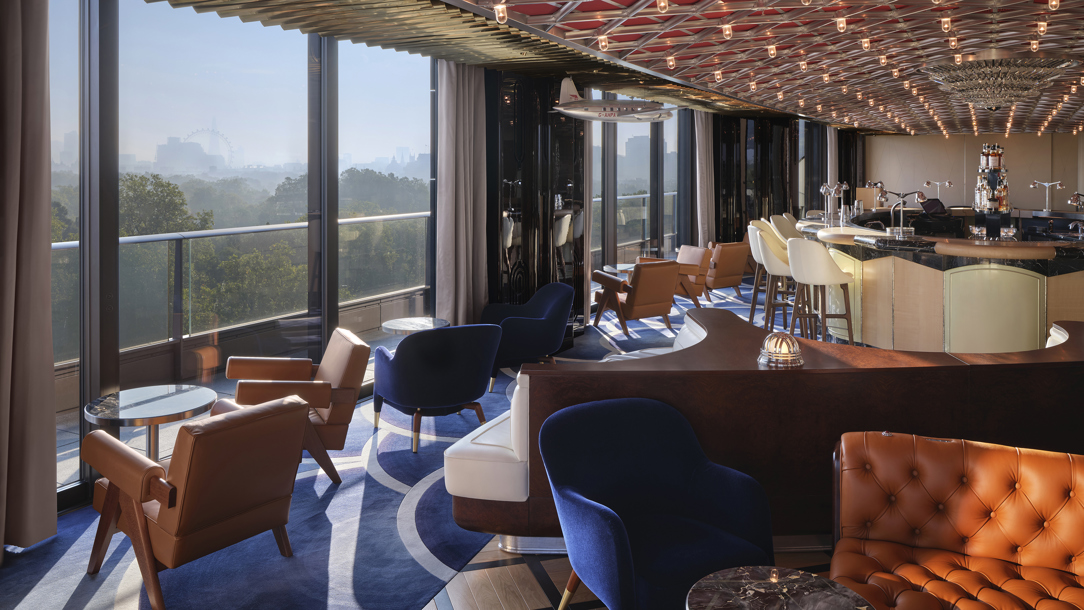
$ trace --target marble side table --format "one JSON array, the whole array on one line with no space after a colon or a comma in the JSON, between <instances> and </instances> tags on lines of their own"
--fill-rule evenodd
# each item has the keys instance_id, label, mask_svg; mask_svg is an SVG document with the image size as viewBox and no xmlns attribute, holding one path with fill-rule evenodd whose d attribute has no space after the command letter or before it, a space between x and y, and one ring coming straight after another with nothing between
<instances>
[{"instance_id":1,"label":"marble side table","mask_svg":"<svg viewBox=\"0 0 1084 610\"><path fill-rule=\"evenodd\" d=\"M431 317L409 317L390 320L383 323L381 328L383 332L390 334L407 335L417 332L450 326L450 322L444 319Z\"/></svg>"},{"instance_id":2,"label":"marble side table","mask_svg":"<svg viewBox=\"0 0 1084 610\"><path fill-rule=\"evenodd\" d=\"M844 586L824 577L794 569L761 566L726 569L706 576L694 585L687 596L686 610L746 609L752 610L873 610L873 606L858 594Z\"/></svg>"},{"instance_id":3,"label":"marble side table","mask_svg":"<svg viewBox=\"0 0 1084 610\"><path fill-rule=\"evenodd\" d=\"M158 385L124 390L101 397L84 406L84 417L88 422L113 430L122 426L147 426L147 458L157 462L159 458L159 425L184 420L209 411L218 398L216 391L204 387L189 385Z\"/></svg>"}]
</instances>

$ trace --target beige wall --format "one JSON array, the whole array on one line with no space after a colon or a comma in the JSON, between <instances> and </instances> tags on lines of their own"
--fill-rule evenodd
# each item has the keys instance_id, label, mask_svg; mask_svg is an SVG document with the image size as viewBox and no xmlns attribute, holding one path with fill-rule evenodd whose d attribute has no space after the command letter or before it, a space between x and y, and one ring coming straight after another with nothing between
<instances>
[{"instance_id":1,"label":"beige wall","mask_svg":"<svg viewBox=\"0 0 1084 610\"><path fill-rule=\"evenodd\" d=\"M1066 185L1064 190L1050 190L1053 210L1071 210L1065 200L1084 183L1084 138L1067 134L1013 134L1007 138L1003 134L994 134L939 136L867 136L866 141L866 180L883 182L888 190L903 192L922 190L930 197L936 196L936 187L923 188L924 181L953 181L953 188L941 190L941 199L948 206L970 206L973 200L981 147L985 143L997 143L1005 148L1005 166L1009 170L1010 200L1013 206L1020 209L1043 209L1045 201L1044 188L1028 189L1033 179L1045 182L1060 180Z\"/></svg>"}]
</instances>

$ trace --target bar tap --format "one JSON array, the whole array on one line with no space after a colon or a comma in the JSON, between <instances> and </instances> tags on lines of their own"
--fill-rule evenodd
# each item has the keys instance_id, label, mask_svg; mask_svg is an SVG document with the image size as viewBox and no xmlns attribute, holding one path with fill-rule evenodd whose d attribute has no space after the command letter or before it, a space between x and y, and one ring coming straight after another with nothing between
<instances>
[{"instance_id":1,"label":"bar tap","mask_svg":"<svg viewBox=\"0 0 1084 610\"><path fill-rule=\"evenodd\" d=\"M1029 188L1037 188L1042 185L1046 189L1045 193L1046 195L1044 211L1052 211L1050 195L1050 187L1053 186L1060 190L1065 188L1061 181L1052 182L1046 183L1048 182L1033 181Z\"/></svg>"},{"instance_id":2,"label":"bar tap","mask_svg":"<svg viewBox=\"0 0 1084 610\"><path fill-rule=\"evenodd\" d=\"M937 199L940 200L940 189L943 185L946 188L950 188L954 185L951 181L937 182L928 180L924 183L924 187L929 188L930 186L937 185Z\"/></svg>"},{"instance_id":3,"label":"bar tap","mask_svg":"<svg viewBox=\"0 0 1084 610\"><path fill-rule=\"evenodd\" d=\"M1068 199L1067 204L1075 207L1078 211L1084 208L1084 194L1076 192Z\"/></svg>"}]
</instances>

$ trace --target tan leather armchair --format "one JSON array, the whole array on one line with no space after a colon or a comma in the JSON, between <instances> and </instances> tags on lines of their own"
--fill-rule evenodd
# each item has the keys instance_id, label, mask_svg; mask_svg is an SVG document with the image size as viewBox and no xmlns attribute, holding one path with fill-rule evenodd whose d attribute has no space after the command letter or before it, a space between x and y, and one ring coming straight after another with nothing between
<instances>
[{"instance_id":1,"label":"tan leather armchair","mask_svg":"<svg viewBox=\"0 0 1084 610\"><path fill-rule=\"evenodd\" d=\"M707 295L704 289L707 275L710 267L711 253L710 249L686 245L682 245L679 249L676 261L680 266L679 271L678 283L675 288L675 295L690 298L696 307L700 307L698 297L705 295L710 302L710 295ZM665 259L638 257L637 262L639 263L664 261Z\"/></svg>"},{"instance_id":2,"label":"tan leather armchair","mask_svg":"<svg viewBox=\"0 0 1084 610\"><path fill-rule=\"evenodd\" d=\"M663 318L667 328L672 328L668 317L678 280L679 264L673 261L637 263L631 274L630 283L598 270L593 271L592 279L604 288L594 294L594 300L598 305L595 319L593 325L597 327L602 314L606 309L614 310L622 327L624 334L629 335L625 321L659 316Z\"/></svg>"},{"instance_id":3,"label":"tan leather armchair","mask_svg":"<svg viewBox=\"0 0 1084 610\"><path fill-rule=\"evenodd\" d=\"M709 247L712 253L710 264L706 279L706 287L710 290L725 288L733 288L738 297L742 296L740 288L751 252L749 242L738 242L736 243L709 243Z\"/></svg>"},{"instance_id":4,"label":"tan leather armchair","mask_svg":"<svg viewBox=\"0 0 1084 610\"><path fill-rule=\"evenodd\" d=\"M349 425L353 416L370 355L370 347L348 330L337 328L333 334L320 364L314 366L310 359L229 357L226 367L226 378L238 380L235 398L218 401L212 409L212 415L218 414L290 395L301 396L310 406L308 422L305 426L304 448L334 483L341 484L341 479L327 451L344 449Z\"/></svg>"},{"instance_id":5,"label":"tan leather armchair","mask_svg":"<svg viewBox=\"0 0 1084 610\"><path fill-rule=\"evenodd\" d=\"M94 485L93 506L101 514L86 573L95 575L100 569L112 537L118 529L130 538L152 608L159 610L165 607L157 572L172 569L271 529L283 556L290 557L292 552L286 530L308 405L295 395L237 411L182 425L179 431L172 458L159 465L100 429L84 437L80 457L103 475Z\"/></svg>"}]
</instances>

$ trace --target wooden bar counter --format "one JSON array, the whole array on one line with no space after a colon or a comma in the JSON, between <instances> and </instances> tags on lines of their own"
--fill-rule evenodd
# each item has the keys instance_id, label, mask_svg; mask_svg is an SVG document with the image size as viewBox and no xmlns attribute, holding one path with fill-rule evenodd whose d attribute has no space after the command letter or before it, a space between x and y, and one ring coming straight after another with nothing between
<instances>
[{"instance_id":1,"label":"wooden bar counter","mask_svg":"<svg viewBox=\"0 0 1084 610\"><path fill-rule=\"evenodd\" d=\"M590 401L626 397L651 397L675 406L689 420L710 460L745 472L759 480L769 494L775 535L825 534L832 531L832 451L845 431L882 430L941 437L959 438L1084 454L1084 408L1084 323L1059 323L1068 333L1069 341L1051 348L1019 353L963 354L891 351L799 339L806 364L799 369L769 370L758 365L757 358L766 332L725 310L694 309L686 316L706 330L706 339L687 348L660 356L616 362L522 366L529 377L529 496L526 502L497 502L455 497L453 511L456 522L467 529L520 536L560 536L560 528L536 441L544 419L559 409Z\"/></svg>"}]
</instances>

